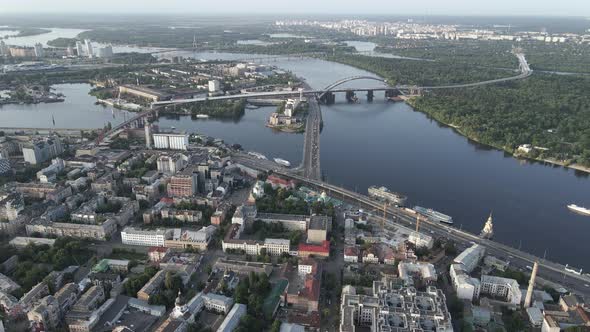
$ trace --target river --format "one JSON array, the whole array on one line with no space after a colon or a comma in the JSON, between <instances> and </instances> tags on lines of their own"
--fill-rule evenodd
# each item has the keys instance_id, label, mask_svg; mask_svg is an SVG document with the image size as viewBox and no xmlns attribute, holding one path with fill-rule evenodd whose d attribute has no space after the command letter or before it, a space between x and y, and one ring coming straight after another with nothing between
<instances>
[{"instance_id":1,"label":"river","mask_svg":"<svg viewBox=\"0 0 590 332\"><path fill-rule=\"evenodd\" d=\"M50 30L50 32L36 35L19 37L12 37L5 39L5 43L9 45L33 47L37 43L41 43L44 47L48 47L47 43L52 40L59 38L74 38L79 34L87 30L80 29L60 28L45 28L46 30ZM165 48L149 47L141 47L130 45L112 45L114 53L127 53L131 52L144 53L166 50ZM0 32L0 36L14 35L19 32L15 30L4 30ZM92 44L95 48L99 48L108 45L94 42Z\"/></svg>"},{"instance_id":2,"label":"river","mask_svg":"<svg viewBox=\"0 0 590 332\"><path fill-rule=\"evenodd\" d=\"M88 84L61 84L52 86L55 93L62 93L65 97L65 101L58 103L47 103L24 105L16 104L0 105L0 127L53 128L52 117L55 119L55 128L75 128L90 129L102 127L109 122L114 125L124 122L124 118L129 117L129 112L115 109L108 106L95 105L96 98L87 94L92 87Z\"/></svg>"},{"instance_id":3,"label":"river","mask_svg":"<svg viewBox=\"0 0 590 332\"><path fill-rule=\"evenodd\" d=\"M587 175L574 170L518 160L500 151L475 143L402 103L385 103L383 94L378 94L373 103L367 103L364 96L359 95L361 104L348 105L340 94L335 105L322 106L324 128L321 137L321 168L328 182L364 193L370 185L383 185L395 191L403 192L409 196L409 203L433 208L453 216L456 226L478 234L489 214L493 213L495 224L495 240L524 250L565 264L590 269L590 264L584 253L590 252L590 245L586 241L590 228L590 218L575 214L566 209L566 204L590 205L590 183ZM166 120L165 125L201 131L271 156L283 156L297 164L301 158L296 156L301 150L301 135L294 135L300 141L292 141L280 134L267 139L271 132L263 126L264 114L250 115L261 110L247 110L248 115L238 125L218 122L213 120L188 122L182 120ZM315 59L271 63L305 78L312 88L322 88L342 78L360 75L375 75L349 66ZM380 83L370 81L355 81L349 85L375 85ZM222 54L200 54L196 58L222 58ZM254 118L261 118L258 125L251 123ZM248 58L244 56L228 55L232 58Z\"/></svg>"},{"instance_id":4,"label":"river","mask_svg":"<svg viewBox=\"0 0 590 332\"><path fill-rule=\"evenodd\" d=\"M409 203L430 207L452 216L456 226L478 234L488 216L493 211L495 226L495 240L541 256L546 252L549 259L581 268L590 269L590 263L586 257L590 249L587 237L590 232L590 219L567 211L566 205L572 203L590 207L590 183L587 176L569 169L521 161L496 150L475 143L458 134L451 128L441 125L403 103L386 103L380 92L370 104L359 94L360 103L352 105L344 103L344 96L338 94L336 105L322 106L324 126L321 136L321 162L322 170L328 182L365 193L369 185L381 185L409 195ZM273 108L266 107L255 110L246 110L246 115L239 121L224 121L211 119L191 121L189 117L161 118L158 124L162 127L175 127L223 139L229 143L239 143L247 149L260 152L270 157L279 157L289 160L295 165L301 161L303 135L299 134L276 133L263 125ZM84 105L66 103L53 105L11 106L13 113L7 113L5 108L0 109L0 124L28 127L49 123L52 112L50 108L60 109L62 113L56 113L56 127L100 127L112 117L110 112L92 104L95 99L89 98ZM312 88L322 88L339 79L352 76L373 74L348 66L315 59L271 63L305 78ZM182 52L176 55L191 56L200 59L241 59L259 56L238 54ZM379 83L372 81L356 81L348 84L374 85ZM36 115L20 111L28 107L35 108ZM116 113L114 121L121 119Z\"/></svg>"}]
</instances>

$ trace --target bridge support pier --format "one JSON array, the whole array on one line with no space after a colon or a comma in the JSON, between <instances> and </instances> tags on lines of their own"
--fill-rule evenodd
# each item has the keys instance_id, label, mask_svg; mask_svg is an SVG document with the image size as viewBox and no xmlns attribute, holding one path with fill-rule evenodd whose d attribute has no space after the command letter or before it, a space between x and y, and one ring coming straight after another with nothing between
<instances>
[{"instance_id":1,"label":"bridge support pier","mask_svg":"<svg viewBox=\"0 0 590 332\"><path fill-rule=\"evenodd\" d=\"M335 102L335 97L334 93L330 92L326 92L321 98L320 101L325 104L328 105L334 104Z\"/></svg>"},{"instance_id":2,"label":"bridge support pier","mask_svg":"<svg viewBox=\"0 0 590 332\"><path fill-rule=\"evenodd\" d=\"M368 90L367 93L367 100L370 102L372 102L374 97L374 91L372 90Z\"/></svg>"},{"instance_id":3,"label":"bridge support pier","mask_svg":"<svg viewBox=\"0 0 590 332\"><path fill-rule=\"evenodd\" d=\"M385 98L388 99L395 97L397 97L399 95L399 91L395 89L390 89L385 91Z\"/></svg>"},{"instance_id":4,"label":"bridge support pier","mask_svg":"<svg viewBox=\"0 0 590 332\"><path fill-rule=\"evenodd\" d=\"M356 102L359 99L356 96L354 91L352 90L347 90L346 93L346 98L347 102L352 103Z\"/></svg>"}]
</instances>

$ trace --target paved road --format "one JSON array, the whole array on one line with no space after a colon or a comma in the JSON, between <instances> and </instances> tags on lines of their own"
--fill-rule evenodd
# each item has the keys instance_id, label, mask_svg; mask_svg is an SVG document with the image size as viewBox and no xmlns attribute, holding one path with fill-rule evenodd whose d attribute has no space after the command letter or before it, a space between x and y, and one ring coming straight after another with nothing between
<instances>
[{"instance_id":1,"label":"paved road","mask_svg":"<svg viewBox=\"0 0 590 332\"><path fill-rule=\"evenodd\" d=\"M444 237L452 240L464 246L468 246L472 243L477 243L486 248L487 253L501 259L510 261L511 265L523 269L535 262L539 262L539 271L538 275L544 279L557 283L578 294L590 298L590 277L585 274L579 275L565 271L565 266L560 264L543 259L509 246L493 241L482 239L475 235L443 224L422 220L421 225L421 231L440 237ZM271 165L267 161L254 159L246 155L246 158L236 157L237 161L253 168L266 171L271 170L281 175L294 179L311 187L317 188L332 196L364 209L369 210L378 210L382 212L382 203L377 202L364 195L320 181L307 178L293 173L288 170ZM415 215L400 208L391 207L386 210L387 222L400 223L406 227L415 228Z\"/></svg>"}]
</instances>

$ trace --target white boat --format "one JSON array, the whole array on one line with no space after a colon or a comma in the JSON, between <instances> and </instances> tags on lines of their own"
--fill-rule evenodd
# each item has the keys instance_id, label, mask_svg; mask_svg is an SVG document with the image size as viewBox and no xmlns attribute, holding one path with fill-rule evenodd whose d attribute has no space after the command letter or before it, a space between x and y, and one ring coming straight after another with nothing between
<instances>
[{"instance_id":1,"label":"white boat","mask_svg":"<svg viewBox=\"0 0 590 332\"><path fill-rule=\"evenodd\" d=\"M582 275L582 271L584 271L581 269L577 270L577 269L569 267L568 263L567 265L566 263L565 270L568 272L578 275Z\"/></svg>"},{"instance_id":2,"label":"white boat","mask_svg":"<svg viewBox=\"0 0 590 332\"><path fill-rule=\"evenodd\" d=\"M585 208L574 204L569 204L571 205L567 205L568 209L569 209L577 213L590 216L590 209Z\"/></svg>"},{"instance_id":3,"label":"white boat","mask_svg":"<svg viewBox=\"0 0 590 332\"><path fill-rule=\"evenodd\" d=\"M198 114L197 113L196 118L201 119L205 119L209 118L209 115L203 114Z\"/></svg>"},{"instance_id":4,"label":"white boat","mask_svg":"<svg viewBox=\"0 0 590 332\"><path fill-rule=\"evenodd\" d=\"M280 158L274 158L274 161L278 164L286 167L290 167L291 165L292 164L288 161Z\"/></svg>"},{"instance_id":5,"label":"white boat","mask_svg":"<svg viewBox=\"0 0 590 332\"><path fill-rule=\"evenodd\" d=\"M453 223L452 217L434 210L432 209L422 207L418 206L415 206L414 209L417 212L429 218L430 220L440 222L447 224L452 225Z\"/></svg>"}]
</instances>

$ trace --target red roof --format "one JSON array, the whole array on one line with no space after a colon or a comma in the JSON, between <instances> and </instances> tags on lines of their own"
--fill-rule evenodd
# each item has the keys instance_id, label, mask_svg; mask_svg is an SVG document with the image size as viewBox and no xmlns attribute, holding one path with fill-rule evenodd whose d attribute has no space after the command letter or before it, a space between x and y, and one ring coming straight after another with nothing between
<instances>
[{"instance_id":1,"label":"red roof","mask_svg":"<svg viewBox=\"0 0 590 332\"><path fill-rule=\"evenodd\" d=\"M162 197L164 198L161 198L160 202L166 203L169 204L173 204L174 202L173 198L166 197Z\"/></svg>"},{"instance_id":2,"label":"red roof","mask_svg":"<svg viewBox=\"0 0 590 332\"><path fill-rule=\"evenodd\" d=\"M294 182L291 180L284 179L273 175L269 175L267 178L267 180L268 182L280 185L287 186L292 186Z\"/></svg>"},{"instance_id":3,"label":"red roof","mask_svg":"<svg viewBox=\"0 0 590 332\"><path fill-rule=\"evenodd\" d=\"M358 256L359 254L359 249L357 247L353 247L351 246L349 247L345 247L344 254L346 256Z\"/></svg>"},{"instance_id":4,"label":"red roof","mask_svg":"<svg viewBox=\"0 0 590 332\"><path fill-rule=\"evenodd\" d=\"M299 244L298 249L298 251L311 252L329 254L330 250L330 241L328 240L324 240L322 244L323 245L303 244Z\"/></svg>"}]
</instances>

